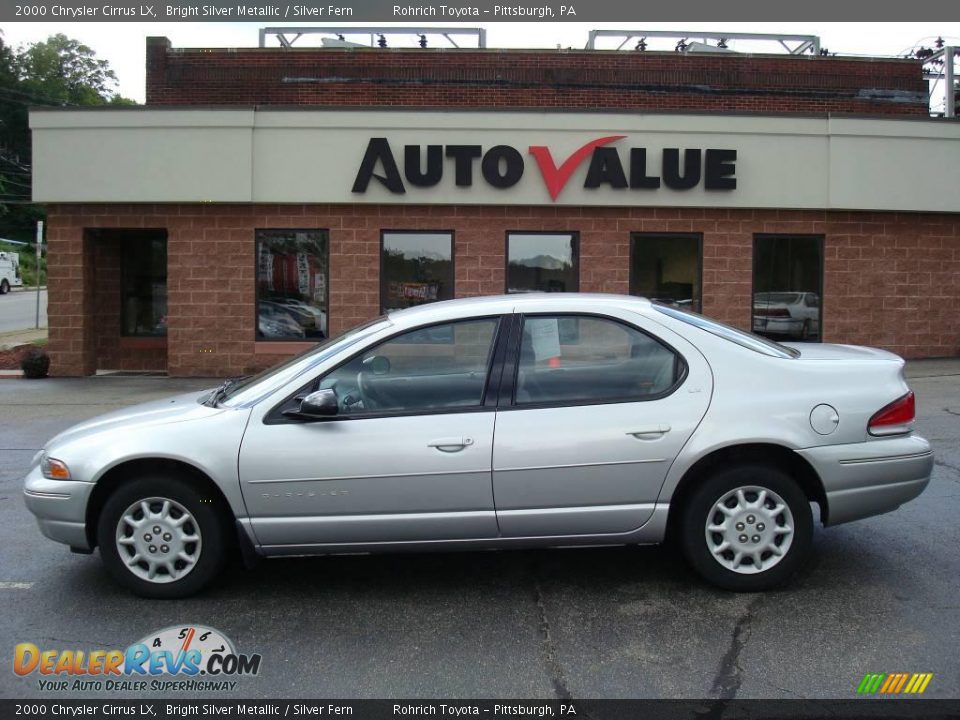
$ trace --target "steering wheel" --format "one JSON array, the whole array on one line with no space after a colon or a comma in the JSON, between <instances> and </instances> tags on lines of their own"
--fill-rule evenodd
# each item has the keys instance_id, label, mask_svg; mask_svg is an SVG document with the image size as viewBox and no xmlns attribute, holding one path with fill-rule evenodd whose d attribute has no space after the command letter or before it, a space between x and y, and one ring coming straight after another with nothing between
<instances>
[{"instance_id":1,"label":"steering wheel","mask_svg":"<svg viewBox=\"0 0 960 720\"><path fill-rule=\"evenodd\" d=\"M375 400L374 395L371 391L366 376L368 374L361 369L357 374L356 381L357 388L364 410L375 409L379 407L379 403Z\"/></svg>"}]
</instances>

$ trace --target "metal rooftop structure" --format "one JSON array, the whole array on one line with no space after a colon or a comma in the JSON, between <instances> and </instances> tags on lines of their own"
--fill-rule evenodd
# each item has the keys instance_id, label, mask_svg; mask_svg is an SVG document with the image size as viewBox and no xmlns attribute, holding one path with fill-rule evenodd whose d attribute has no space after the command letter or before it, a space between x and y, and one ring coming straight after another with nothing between
<instances>
[{"instance_id":1,"label":"metal rooftop structure","mask_svg":"<svg viewBox=\"0 0 960 720\"><path fill-rule=\"evenodd\" d=\"M633 49L642 51L647 49L647 40L652 38L676 40L675 51L680 52L735 52L728 47L730 41L738 41L757 46L761 43L773 44L774 49L778 46L791 55L801 55L809 52L815 55L821 54L820 37L811 35L765 34L759 33L715 32L672 30L593 30L589 31L586 49L591 50L598 49L597 40L601 38L619 38L622 42L614 49L621 50L635 38L639 38ZM751 50L738 47L736 52L748 52ZM754 52L770 52L766 49L758 49Z\"/></svg>"},{"instance_id":2,"label":"metal rooftop structure","mask_svg":"<svg viewBox=\"0 0 960 720\"><path fill-rule=\"evenodd\" d=\"M956 84L957 74L956 69L957 59L960 54L960 47L951 46L940 43L941 47L928 54L922 51L916 56L923 61L924 77L931 82L931 114L940 114L933 105L934 97L939 94L943 93L943 116L950 118L957 117L957 89ZM941 80L943 84L941 89Z\"/></svg>"},{"instance_id":3,"label":"metal rooftop structure","mask_svg":"<svg viewBox=\"0 0 960 720\"><path fill-rule=\"evenodd\" d=\"M267 47L267 36L275 36L281 47L289 48L304 35L319 35L328 36L322 39L323 47L388 47L387 36L418 36L420 47L427 48L431 36L444 38L453 48L460 48L453 36L467 36L476 38L476 48L486 48L486 30L482 28L452 27L408 27L386 26L379 27L357 26L331 27L267 27L259 29L259 47ZM345 38L349 35L369 36L369 44L350 41Z\"/></svg>"}]
</instances>

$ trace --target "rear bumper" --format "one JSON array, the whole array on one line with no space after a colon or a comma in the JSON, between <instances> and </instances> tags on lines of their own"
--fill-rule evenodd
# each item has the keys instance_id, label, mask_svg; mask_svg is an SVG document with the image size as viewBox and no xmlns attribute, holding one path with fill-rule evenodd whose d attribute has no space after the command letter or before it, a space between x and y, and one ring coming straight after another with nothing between
<instances>
[{"instance_id":1,"label":"rear bumper","mask_svg":"<svg viewBox=\"0 0 960 720\"><path fill-rule=\"evenodd\" d=\"M827 500L826 525L834 525L888 512L919 495L927 487L935 460L929 443L920 436L905 436L853 444L817 447L799 451L812 465L822 480Z\"/></svg>"},{"instance_id":2,"label":"rear bumper","mask_svg":"<svg viewBox=\"0 0 960 720\"><path fill-rule=\"evenodd\" d=\"M87 503L94 484L76 481L51 480L43 477L40 471L39 465L35 465L25 479L24 498L27 507L36 517L41 533L50 539L81 550L91 550L87 536L85 522Z\"/></svg>"}]
</instances>

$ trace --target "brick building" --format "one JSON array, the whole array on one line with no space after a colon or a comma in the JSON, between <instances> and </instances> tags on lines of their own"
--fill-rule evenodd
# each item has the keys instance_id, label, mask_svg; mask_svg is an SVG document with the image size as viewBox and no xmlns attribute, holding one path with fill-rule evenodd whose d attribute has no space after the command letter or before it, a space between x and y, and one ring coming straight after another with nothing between
<instances>
[{"instance_id":1,"label":"brick building","mask_svg":"<svg viewBox=\"0 0 960 720\"><path fill-rule=\"evenodd\" d=\"M110 370L148 370L214 376L249 373L389 309L454 297L527 291L576 290L644 294L780 339L869 344L914 357L957 355L960 347L960 224L955 191L960 163L960 124L928 117L925 82L918 61L804 56L567 51L359 49L174 49L161 37L147 44L147 105L133 109L34 110L34 199L48 205L50 354L55 375L81 375Z\"/></svg>"}]
</instances>

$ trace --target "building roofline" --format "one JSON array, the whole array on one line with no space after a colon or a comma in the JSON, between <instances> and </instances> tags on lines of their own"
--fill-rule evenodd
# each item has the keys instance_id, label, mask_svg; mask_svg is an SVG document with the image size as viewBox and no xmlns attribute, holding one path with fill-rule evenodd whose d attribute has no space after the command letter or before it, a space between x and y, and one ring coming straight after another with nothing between
<instances>
[{"instance_id":1,"label":"building roofline","mask_svg":"<svg viewBox=\"0 0 960 720\"><path fill-rule=\"evenodd\" d=\"M495 113L504 115L537 113L555 115L571 114L586 115L635 115L709 117L721 116L728 117L823 119L852 119L886 121L939 122L960 122L960 117L952 118L903 114L841 113L834 112L820 113L808 113L692 110L626 109L609 110L594 108L576 108L512 107L508 109L501 107L475 107L453 108L441 106L378 106L362 105L326 106L294 105L202 104L146 104L123 106L71 106L67 107L31 106L29 110L36 113L85 112L109 112L130 113L151 111L172 112L204 111L247 112L328 112L427 113L460 114Z\"/></svg>"}]
</instances>

